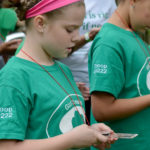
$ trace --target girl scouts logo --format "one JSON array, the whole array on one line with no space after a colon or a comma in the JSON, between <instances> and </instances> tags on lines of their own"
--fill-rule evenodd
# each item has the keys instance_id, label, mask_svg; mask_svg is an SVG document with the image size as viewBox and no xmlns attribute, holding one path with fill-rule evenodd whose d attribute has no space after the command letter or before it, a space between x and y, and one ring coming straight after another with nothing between
<instances>
[{"instance_id":1,"label":"girl scouts logo","mask_svg":"<svg viewBox=\"0 0 150 150\"><path fill-rule=\"evenodd\" d=\"M46 129L46 133L48 138L61 134L65 133L69 131L75 127L79 125L83 124L83 119L82 121L81 117L84 118L84 113L79 103L76 95L74 94L73 94L66 97L65 98L53 112L50 116L48 121L47 124ZM76 106L76 108L73 104L70 98L71 96L73 100ZM80 95L78 95L79 99L83 99L84 98ZM82 115L80 116L79 114L80 113ZM78 110L80 112L78 113Z\"/></svg>"},{"instance_id":2,"label":"girl scouts logo","mask_svg":"<svg viewBox=\"0 0 150 150\"><path fill-rule=\"evenodd\" d=\"M137 82L137 86L140 97L141 96L148 94L150 94L150 68L149 61L150 63L150 58L147 58L138 75Z\"/></svg>"}]
</instances>

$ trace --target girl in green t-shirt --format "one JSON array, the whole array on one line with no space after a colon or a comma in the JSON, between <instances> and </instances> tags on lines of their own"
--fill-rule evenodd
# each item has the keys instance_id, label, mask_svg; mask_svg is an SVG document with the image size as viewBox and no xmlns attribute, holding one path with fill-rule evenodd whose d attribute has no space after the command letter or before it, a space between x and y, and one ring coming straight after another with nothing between
<instances>
[{"instance_id":1,"label":"girl in green t-shirt","mask_svg":"<svg viewBox=\"0 0 150 150\"><path fill-rule=\"evenodd\" d=\"M108 22L103 26L101 30L97 36L94 40L89 56L89 65L90 87L93 114L92 119L95 123L94 117L98 122L104 121L116 132L138 134L137 138L131 139L120 139L112 146L111 150L150 150L150 116L149 118L150 110L150 50L147 43L144 42L140 37L138 33L142 33L146 30L150 28L150 0L118 0L119 4L117 9Z\"/></svg>"},{"instance_id":2,"label":"girl in green t-shirt","mask_svg":"<svg viewBox=\"0 0 150 150\"><path fill-rule=\"evenodd\" d=\"M90 126L86 125L86 118L84 110L84 100L74 81L71 73L68 67L59 62L54 60L53 58L62 58L66 57L74 45L78 34L78 30L82 23L84 17L85 9L84 2L81 0L37 0L31 1L21 0L17 11L20 20L26 18L26 37L22 49L16 56L12 57L1 71L0 74L0 137L0 147L4 150L19 150L23 149L28 150L51 150L84 149L88 150L91 145L103 149L108 146L117 139L113 131L107 126L103 124L97 124ZM109 133L109 136L103 136L104 131L105 133Z\"/></svg>"}]
</instances>

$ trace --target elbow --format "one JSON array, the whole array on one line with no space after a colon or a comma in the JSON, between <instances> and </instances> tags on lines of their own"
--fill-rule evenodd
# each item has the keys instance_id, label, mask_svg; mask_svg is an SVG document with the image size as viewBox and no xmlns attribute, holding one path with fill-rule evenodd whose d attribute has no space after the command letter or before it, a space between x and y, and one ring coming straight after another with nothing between
<instances>
[{"instance_id":1,"label":"elbow","mask_svg":"<svg viewBox=\"0 0 150 150\"><path fill-rule=\"evenodd\" d=\"M92 111L94 117L97 122L101 122L108 121L108 119L105 114L106 113L100 112Z\"/></svg>"}]
</instances>

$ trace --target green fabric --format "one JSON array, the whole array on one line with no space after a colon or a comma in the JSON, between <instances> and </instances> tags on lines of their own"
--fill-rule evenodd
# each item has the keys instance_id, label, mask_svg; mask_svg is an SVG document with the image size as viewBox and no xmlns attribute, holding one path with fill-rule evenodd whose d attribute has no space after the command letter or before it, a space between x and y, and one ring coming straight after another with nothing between
<instances>
[{"instance_id":1,"label":"green fabric","mask_svg":"<svg viewBox=\"0 0 150 150\"><path fill-rule=\"evenodd\" d=\"M96 36L89 54L89 67L90 89L90 93L97 91L102 91L110 93L117 99L125 99L137 97L145 95L150 94L150 68L147 63L146 56L149 56L148 50L146 48L143 42L140 38L135 32L137 38L145 49L146 55L144 53L136 40L131 32L130 32L108 23L106 23L102 28L98 35ZM115 121L106 122L115 132L128 133L136 133L140 135L134 139L130 140L119 140L114 144L112 146L111 150L146 150L150 149L150 141L149 143L150 135L150 116L149 118L150 111L150 107L140 112L127 118ZM91 120L93 124L95 121L92 115Z\"/></svg>"},{"instance_id":2,"label":"green fabric","mask_svg":"<svg viewBox=\"0 0 150 150\"><path fill-rule=\"evenodd\" d=\"M74 91L67 80L64 75L61 71L58 65L59 64L67 75L73 86L77 92L78 96L82 103L84 108L84 101L82 96L73 79L73 77L69 69L65 65L60 63L56 61L54 65L50 66L44 66L64 88L68 92L69 96L65 93L55 81L38 65L34 63L14 56L9 61L6 65L0 72L0 98L1 96L0 105L0 139L17 139L21 140L28 139L43 139L56 136L64 133L79 125L83 124L83 121L80 116L73 104L70 98L71 97L83 118L84 118L83 110L81 108L76 95Z\"/></svg>"},{"instance_id":3,"label":"green fabric","mask_svg":"<svg viewBox=\"0 0 150 150\"><path fill-rule=\"evenodd\" d=\"M22 48L24 44L24 40L25 40L24 38L18 47L15 53L16 56L20 51Z\"/></svg>"},{"instance_id":4,"label":"green fabric","mask_svg":"<svg viewBox=\"0 0 150 150\"><path fill-rule=\"evenodd\" d=\"M14 31L16 26L17 21L17 19L18 21L17 16L14 10L5 8L0 8L0 33L3 37L0 36L1 39L2 37L2 41L3 39L4 41L7 35L10 31ZM4 36L4 39L3 38Z\"/></svg>"}]
</instances>

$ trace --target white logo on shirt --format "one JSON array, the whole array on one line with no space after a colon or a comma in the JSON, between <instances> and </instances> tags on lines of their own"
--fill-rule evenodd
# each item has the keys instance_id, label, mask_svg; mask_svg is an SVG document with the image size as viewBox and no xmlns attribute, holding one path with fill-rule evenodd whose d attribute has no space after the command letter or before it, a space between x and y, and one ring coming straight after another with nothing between
<instances>
[{"instance_id":1,"label":"white logo on shirt","mask_svg":"<svg viewBox=\"0 0 150 150\"><path fill-rule=\"evenodd\" d=\"M108 66L104 64L94 64L94 74L98 74L96 73L101 74L107 74L107 70Z\"/></svg>"},{"instance_id":2,"label":"white logo on shirt","mask_svg":"<svg viewBox=\"0 0 150 150\"><path fill-rule=\"evenodd\" d=\"M72 128L73 130L73 121L75 118L75 113L78 113L77 110L79 111L80 115L84 116L84 113L81 107L81 106L78 105L78 100L74 100L74 102L76 106L75 108L72 103L71 101L70 103L70 97L74 97L75 96L76 98L76 94L71 94L64 98L59 105L50 116L48 122L47 121L46 131L47 137L50 138L51 136L49 132L49 130L50 132L52 127L51 125L58 115L57 112L58 114L59 108L60 110L63 105L64 105L65 108L66 112L66 115L65 113L62 119L61 117L61 121L60 119L58 126L61 132L64 133L65 133L71 130ZM80 95L78 95L78 97L83 99L84 98ZM69 103L65 104L65 106L64 103L66 103L68 100L69 98Z\"/></svg>"},{"instance_id":3,"label":"white logo on shirt","mask_svg":"<svg viewBox=\"0 0 150 150\"><path fill-rule=\"evenodd\" d=\"M3 119L12 118L12 111L13 109L12 108L8 108L0 107L0 119Z\"/></svg>"},{"instance_id":4,"label":"white logo on shirt","mask_svg":"<svg viewBox=\"0 0 150 150\"><path fill-rule=\"evenodd\" d=\"M146 65L149 63L150 59L150 57L148 58L147 58L138 75L137 82L137 86L139 93L140 96L142 96L150 93L150 69L149 65ZM147 90L145 89L147 86Z\"/></svg>"}]
</instances>

